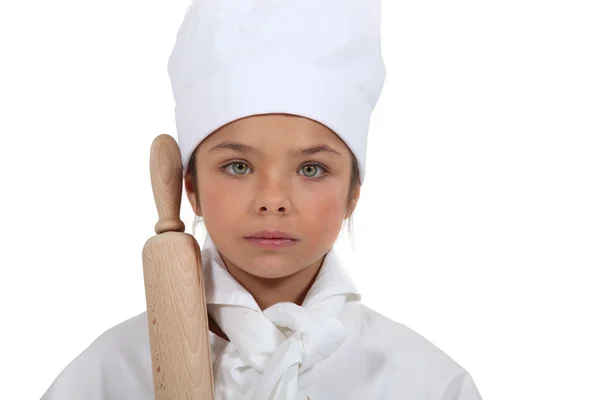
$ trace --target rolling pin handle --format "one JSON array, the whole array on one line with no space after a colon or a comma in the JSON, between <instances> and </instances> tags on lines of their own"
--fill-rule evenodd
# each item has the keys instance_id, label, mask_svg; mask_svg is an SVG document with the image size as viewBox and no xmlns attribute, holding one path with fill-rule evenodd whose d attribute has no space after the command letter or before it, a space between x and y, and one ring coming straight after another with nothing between
<instances>
[{"instance_id":1,"label":"rolling pin handle","mask_svg":"<svg viewBox=\"0 0 600 400\"><path fill-rule=\"evenodd\" d=\"M150 160L151 182L159 219L155 226L155 233L159 234L170 231L180 232L184 232L185 226L180 217L180 212L182 193L182 165L180 153L177 143L173 137L167 134L161 134L155 138L152 144Z\"/></svg>"}]
</instances>

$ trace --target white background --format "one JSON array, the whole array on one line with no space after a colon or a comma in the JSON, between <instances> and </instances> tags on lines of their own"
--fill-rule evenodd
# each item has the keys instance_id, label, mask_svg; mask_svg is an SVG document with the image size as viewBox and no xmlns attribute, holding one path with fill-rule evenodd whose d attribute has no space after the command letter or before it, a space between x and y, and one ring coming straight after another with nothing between
<instances>
[{"instance_id":1,"label":"white background","mask_svg":"<svg viewBox=\"0 0 600 400\"><path fill-rule=\"evenodd\" d=\"M355 252L345 234L338 243L367 305L421 333L471 372L484 399L600 399L600 353L600 281L600 7L597 1L506 0L502 1L383 1L383 48L388 74L385 90L374 113L368 148L368 173L354 220ZM3 399L38 399L64 367L105 330L145 310L141 255L144 242L153 235L156 216L147 168L151 139L164 132L176 136L171 89L165 66L188 1L49 1L2 2L0 9L0 170L1 175L0 377ZM189 230L193 217L186 202L181 215Z\"/></svg>"}]
</instances>

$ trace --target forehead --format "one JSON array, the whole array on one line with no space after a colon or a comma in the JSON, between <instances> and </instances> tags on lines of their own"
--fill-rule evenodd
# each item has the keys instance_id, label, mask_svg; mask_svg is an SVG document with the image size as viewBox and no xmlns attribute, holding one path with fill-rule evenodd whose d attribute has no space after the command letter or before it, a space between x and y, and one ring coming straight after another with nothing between
<instances>
[{"instance_id":1,"label":"forehead","mask_svg":"<svg viewBox=\"0 0 600 400\"><path fill-rule=\"evenodd\" d=\"M320 144L324 144L343 154L346 149L346 145L332 130L320 123L303 117L285 114L267 114L265 115L256 115L240 119L223 126L205 139L200 146L206 150L223 141L236 141L261 149L276 149L305 147Z\"/></svg>"}]
</instances>

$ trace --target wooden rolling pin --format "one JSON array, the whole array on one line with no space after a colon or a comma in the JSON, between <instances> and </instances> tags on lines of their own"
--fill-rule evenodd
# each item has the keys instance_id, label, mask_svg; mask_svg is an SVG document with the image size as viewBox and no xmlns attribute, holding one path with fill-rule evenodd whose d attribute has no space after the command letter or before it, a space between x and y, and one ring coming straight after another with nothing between
<instances>
[{"instance_id":1,"label":"wooden rolling pin","mask_svg":"<svg viewBox=\"0 0 600 400\"><path fill-rule=\"evenodd\" d=\"M155 227L156 235L146 242L143 249L143 266L154 385L155 400L212 400L214 396L206 303L202 271L200 247L194 237L184 232L184 223L179 219L182 194L182 167L179 149L175 139L164 133L155 138L151 146L150 164L151 182L159 219Z\"/></svg>"}]
</instances>

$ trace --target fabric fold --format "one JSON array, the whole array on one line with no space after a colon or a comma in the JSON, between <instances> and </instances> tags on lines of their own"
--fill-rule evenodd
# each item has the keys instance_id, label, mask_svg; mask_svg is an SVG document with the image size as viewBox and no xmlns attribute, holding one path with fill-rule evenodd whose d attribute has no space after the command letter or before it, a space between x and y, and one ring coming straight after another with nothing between
<instances>
[{"instance_id":1,"label":"fabric fold","mask_svg":"<svg viewBox=\"0 0 600 400\"><path fill-rule=\"evenodd\" d=\"M316 279L301 306L288 302L277 303L262 311L252 296L228 271L212 239L207 235L202 250L202 261L207 297L208 312L230 340L223 353L213 366L217 399L226 400L240 399L245 400L296 400L298 386L298 375L330 356L343 342L347 336L344 325L339 318L347 301L360 296L352 281L343 269L340 257L331 249L326 255Z\"/></svg>"}]
</instances>

